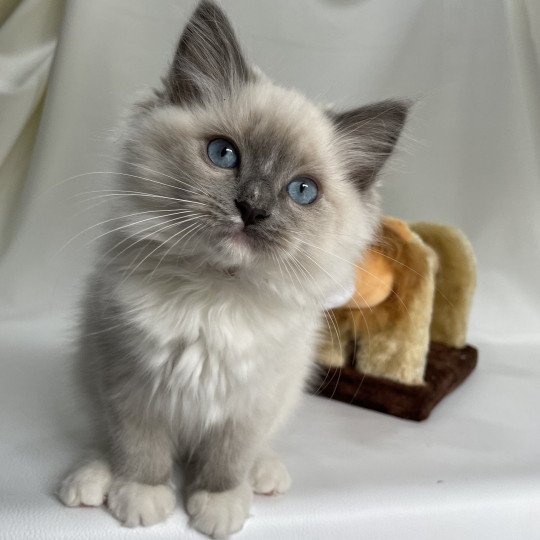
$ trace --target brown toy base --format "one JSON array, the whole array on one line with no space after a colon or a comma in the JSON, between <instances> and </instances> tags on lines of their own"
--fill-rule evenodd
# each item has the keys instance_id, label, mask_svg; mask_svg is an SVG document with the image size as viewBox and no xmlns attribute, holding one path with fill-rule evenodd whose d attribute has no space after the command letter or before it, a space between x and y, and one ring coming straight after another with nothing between
<instances>
[{"instance_id":1,"label":"brown toy base","mask_svg":"<svg viewBox=\"0 0 540 540\"><path fill-rule=\"evenodd\" d=\"M476 367L478 351L470 345L460 349L449 347L440 343L431 342L427 362L424 385L408 385L381 378L362 374L352 367L338 368L321 368L320 377L315 386L315 393L347 403L375 410L402 418L418 421L426 419L437 404L448 394L463 382Z\"/></svg>"}]
</instances>

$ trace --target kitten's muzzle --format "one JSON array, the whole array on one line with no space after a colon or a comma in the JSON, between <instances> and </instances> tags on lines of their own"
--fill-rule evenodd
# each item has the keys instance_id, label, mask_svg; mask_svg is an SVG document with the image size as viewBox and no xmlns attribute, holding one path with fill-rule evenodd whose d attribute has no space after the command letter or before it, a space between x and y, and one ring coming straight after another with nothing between
<instances>
[{"instance_id":1,"label":"kitten's muzzle","mask_svg":"<svg viewBox=\"0 0 540 540\"><path fill-rule=\"evenodd\" d=\"M240 214L245 226L253 225L270 217L270 212L266 211L265 209L252 206L249 202L245 201L235 200L235 207L239 210Z\"/></svg>"}]
</instances>

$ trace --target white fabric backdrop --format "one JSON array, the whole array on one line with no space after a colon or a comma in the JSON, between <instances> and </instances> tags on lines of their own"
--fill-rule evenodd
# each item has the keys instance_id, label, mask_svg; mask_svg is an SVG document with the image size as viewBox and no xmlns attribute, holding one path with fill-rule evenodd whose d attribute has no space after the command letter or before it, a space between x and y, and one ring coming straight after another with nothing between
<instances>
[{"instance_id":1,"label":"white fabric backdrop","mask_svg":"<svg viewBox=\"0 0 540 540\"><path fill-rule=\"evenodd\" d=\"M477 372L421 425L316 398L307 398L279 444L295 480L292 493L280 499L257 499L251 519L239 538L471 538L538 538L540 534L540 436L539 409L540 357L540 165L537 151L540 141L540 3L522 0L308 0L261 2L239 0L223 2L251 58L279 82L297 87L313 98L346 106L398 95L418 100L397 156L385 172L384 204L387 213L413 220L427 219L460 225L473 241L479 260L479 286L471 320L470 341L480 347L480 364ZM99 208L83 212L80 193L100 188L98 174L65 181L72 176L111 168L109 136L122 109L138 89L156 83L171 56L177 36L193 5L188 0L68 0L39 132L28 175L9 205L9 242L0 263L0 538L157 538L188 537L181 509L167 523L145 531L125 531L102 510L66 510L50 494L57 477L78 458L87 432L69 385L69 326L82 277L91 263L94 229L63 246L78 233L99 221ZM0 96L0 149L16 138L17 111ZM17 38L32 43L35 19L31 8ZM23 0L25 5L60 6L50 0ZM55 41L52 29L46 40L48 59ZM16 72L0 70L2 85Z\"/></svg>"},{"instance_id":2,"label":"white fabric backdrop","mask_svg":"<svg viewBox=\"0 0 540 540\"><path fill-rule=\"evenodd\" d=\"M63 0L3 0L0 4L0 202L0 252L9 241L15 212L28 168L29 161L39 122L46 84L56 44L56 39L61 20Z\"/></svg>"}]
</instances>

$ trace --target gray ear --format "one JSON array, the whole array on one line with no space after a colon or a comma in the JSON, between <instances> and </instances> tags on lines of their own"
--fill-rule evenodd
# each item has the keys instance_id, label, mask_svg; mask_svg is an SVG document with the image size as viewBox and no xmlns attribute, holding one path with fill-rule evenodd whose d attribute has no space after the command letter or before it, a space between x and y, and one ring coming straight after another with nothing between
<instances>
[{"instance_id":1,"label":"gray ear","mask_svg":"<svg viewBox=\"0 0 540 540\"><path fill-rule=\"evenodd\" d=\"M241 51L233 30L224 12L211 0L203 0L199 4L188 23L181 37L165 83L166 93L172 103L183 103L195 101L203 102L206 96L226 93L239 84L247 82L252 76Z\"/></svg>"},{"instance_id":2,"label":"gray ear","mask_svg":"<svg viewBox=\"0 0 540 540\"><path fill-rule=\"evenodd\" d=\"M361 189L366 189L372 184L383 165L392 152L398 139L405 122L409 107L408 102L388 100L341 113L329 112L341 140L345 145L351 176Z\"/></svg>"}]
</instances>

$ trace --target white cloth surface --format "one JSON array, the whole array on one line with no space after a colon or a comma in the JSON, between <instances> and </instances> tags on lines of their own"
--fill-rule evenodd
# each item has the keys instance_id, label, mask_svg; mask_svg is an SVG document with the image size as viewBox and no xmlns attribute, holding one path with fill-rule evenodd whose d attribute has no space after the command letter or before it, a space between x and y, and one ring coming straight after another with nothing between
<instances>
[{"instance_id":1,"label":"white cloth surface","mask_svg":"<svg viewBox=\"0 0 540 540\"><path fill-rule=\"evenodd\" d=\"M447 398L425 423L415 423L308 395L276 445L293 477L292 491L281 497L256 496L250 518L237 539L277 540L378 539L482 539L539 538L540 532L538 513L540 502L538 392L540 368L530 360L538 348L524 345L494 345L483 343L480 367L467 383ZM67 321L37 321L5 323L0 330L2 364L0 426L0 537L4 539L147 539L204 538L187 528L187 517L180 507L167 522L144 530L124 529L104 509L64 508L52 495L58 479L78 459L91 436L79 411L69 380L67 340L58 338Z\"/></svg>"},{"instance_id":2,"label":"white cloth surface","mask_svg":"<svg viewBox=\"0 0 540 540\"><path fill-rule=\"evenodd\" d=\"M540 538L540 463L540 392L540 292L537 275L540 268L540 165L537 152L540 141L540 10L534 1L453 0L308 0L261 2L238 0L224 3L251 58L279 82L299 88L313 98L345 106L396 96L418 99L399 152L385 172L384 204L387 213L413 220L426 219L460 225L473 241L479 264L479 284L470 327L470 341L481 349L478 371L436 409L428 421L418 424L308 396L278 444L294 478L293 490L278 499L257 498L252 517L238 538L279 539L314 538ZM192 7L191 2L176 0L68 0L42 120L28 176L10 224L11 242L0 263L0 538L193 538L181 509L164 524L145 530L124 530L102 509L65 509L50 495L59 476L79 458L88 434L69 381L69 331L82 277L91 263L95 229L78 234L99 221L99 207L82 212L81 193L100 188L99 175L66 178L111 168L109 137L122 110L137 89L157 82L171 56L177 36Z\"/></svg>"}]
</instances>

